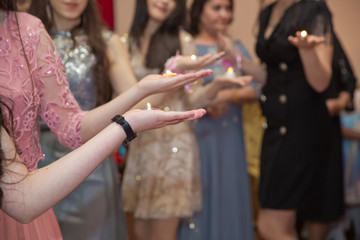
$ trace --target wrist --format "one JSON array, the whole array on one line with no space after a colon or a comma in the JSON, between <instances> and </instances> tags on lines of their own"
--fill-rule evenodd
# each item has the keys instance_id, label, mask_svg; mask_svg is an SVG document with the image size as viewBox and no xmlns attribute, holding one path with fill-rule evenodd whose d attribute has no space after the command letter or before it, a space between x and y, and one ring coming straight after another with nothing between
<instances>
[{"instance_id":1,"label":"wrist","mask_svg":"<svg viewBox=\"0 0 360 240\"><path fill-rule=\"evenodd\" d=\"M124 130L126 135L126 140L125 138L124 144L126 144L126 145L131 141L137 137L137 135L133 130L130 125L125 119L124 117L120 115L115 115L111 120L116 123L120 125L123 129Z\"/></svg>"},{"instance_id":2,"label":"wrist","mask_svg":"<svg viewBox=\"0 0 360 240\"><path fill-rule=\"evenodd\" d=\"M140 81L131 88L130 87L129 91L133 91L134 92L133 95L136 96L137 96L137 100L139 101L146 97L147 97L152 94L154 93L148 89L144 88L140 86L141 82L142 81Z\"/></svg>"}]
</instances>

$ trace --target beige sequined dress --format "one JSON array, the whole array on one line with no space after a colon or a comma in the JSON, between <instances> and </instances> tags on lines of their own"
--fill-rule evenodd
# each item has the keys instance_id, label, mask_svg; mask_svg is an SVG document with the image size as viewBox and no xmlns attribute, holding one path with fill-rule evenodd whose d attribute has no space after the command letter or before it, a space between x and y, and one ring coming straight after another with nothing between
<instances>
[{"instance_id":1,"label":"beige sequined dress","mask_svg":"<svg viewBox=\"0 0 360 240\"><path fill-rule=\"evenodd\" d=\"M130 145L130 149L122 184L122 191L124 210L127 212L133 212L136 218L147 219L161 219L173 217L188 217L201 208L201 188L198 150L196 140L191 127L191 121L171 126L138 134L138 136ZM161 105L156 107L165 110L170 110L181 111L189 109L188 102L188 93L182 88L173 92L167 94ZM137 49L132 49L131 64L137 78L140 79L146 75L152 73L159 73L159 69L147 69L144 65L143 57ZM195 52L193 43L189 34L181 31L180 36L183 55L189 55Z\"/></svg>"}]
</instances>

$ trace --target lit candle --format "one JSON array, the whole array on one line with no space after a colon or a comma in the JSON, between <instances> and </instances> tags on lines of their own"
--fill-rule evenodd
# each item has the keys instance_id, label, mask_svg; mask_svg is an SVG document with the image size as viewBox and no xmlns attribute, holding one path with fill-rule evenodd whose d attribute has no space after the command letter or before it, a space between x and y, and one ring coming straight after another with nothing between
<instances>
[{"instance_id":1,"label":"lit candle","mask_svg":"<svg viewBox=\"0 0 360 240\"><path fill-rule=\"evenodd\" d=\"M171 76L176 76L177 74L170 71L171 70L166 70L164 74L162 76L166 77Z\"/></svg>"},{"instance_id":2,"label":"lit candle","mask_svg":"<svg viewBox=\"0 0 360 240\"><path fill-rule=\"evenodd\" d=\"M152 110L154 108L152 108L150 103L148 102L146 107L145 110Z\"/></svg>"},{"instance_id":3,"label":"lit candle","mask_svg":"<svg viewBox=\"0 0 360 240\"><path fill-rule=\"evenodd\" d=\"M227 72L225 74L226 77L233 78L235 77L235 75L234 71L232 67L229 67L227 70Z\"/></svg>"},{"instance_id":4,"label":"lit candle","mask_svg":"<svg viewBox=\"0 0 360 240\"><path fill-rule=\"evenodd\" d=\"M190 57L192 61L194 61L198 58L197 57L196 55L191 55L191 57Z\"/></svg>"},{"instance_id":5,"label":"lit candle","mask_svg":"<svg viewBox=\"0 0 360 240\"><path fill-rule=\"evenodd\" d=\"M306 30L302 30L300 33L301 38L305 38L307 35L307 31Z\"/></svg>"}]
</instances>

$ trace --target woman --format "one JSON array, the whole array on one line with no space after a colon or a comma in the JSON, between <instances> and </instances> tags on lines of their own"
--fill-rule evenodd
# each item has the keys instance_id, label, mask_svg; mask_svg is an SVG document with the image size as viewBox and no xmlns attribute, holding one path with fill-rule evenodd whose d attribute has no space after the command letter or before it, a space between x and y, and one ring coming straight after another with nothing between
<instances>
[{"instance_id":1,"label":"woman","mask_svg":"<svg viewBox=\"0 0 360 240\"><path fill-rule=\"evenodd\" d=\"M128 61L128 52L121 42L119 36L106 29L101 23L98 11L97 2L93 0L80 0L74 6L60 1L51 0L49 1L33 1L29 13L39 17L44 23L55 44L65 68L71 91L79 104L82 110L90 110L110 100L112 96L116 96L137 83ZM119 239L121 235L125 235L126 229L124 224L125 220L121 211L120 200L120 179L114 159L109 157L74 191L54 207L54 211L60 224L63 237L67 239ZM67 154L71 150L61 145L47 128L43 128L41 136L41 142L45 157L45 161L40 163L41 167L48 164Z\"/></svg>"},{"instance_id":2,"label":"woman","mask_svg":"<svg viewBox=\"0 0 360 240\"><path fill-rule=\"evenodd\" d=\"M126 131L116 123L111 124L90 140L76 150L46 167L29 172L17 153L16 148L11 137L13 128L6 129L5 120L1 115L1 160L0 190L1 194L0 203L0 208L16 220L22 223L29 223L51 207L69 193L85 179L113 150L117 146L127 139ZM134 132L138 132L180 122L186 120L194 119L202 116L206 111L200 110L184 112L185 113L175 112L147 111L133 110L124 114ZM12 237L11 231L2 231L0 235L2 239L8 239ZM2 111L12 111L4 102L0 102ZM33 238L39 239L32 233ZM48 231L47 226L43 231ZM27 235L21 237L27 239ZM99 144L103 147L98 148Z\"/></svg>"},{"instance_id":3,"label":"woman","mask_svg":"<svg viewBox=\"0 0 360 240\"><path fill-rule=\"evenodd\" d=\"M0 81L2 85L0 94L7 99L11 99L14 103L13 109L14 117L14 139L18 146L20 157L29 171L36 171L38 161L44 157L39 144L38 117L42 118L63 144L72 148L78 147L109 125L113 116L124 112L137 102L147 95L160 91L171 90L189 83L196 78L206 76L211 72L203 71L198 73L166 78L153 75L141 81L122 95L102 106L87 112L81 111L76 101L70 93L67 80L63 74L63 68L58 54L42 23L36 18L24 13L17 13L10 10L16 9L16 2L10 1L1 2L1 27L0 31L1 37L1 72ZM11 238L36 239L62 239L56 219L51 209L26 225L21 224L1 211L1 218L0 231L3 239ZM6 118L8 113L4 112Z\"/></svg>"},{"instance_id":4,"label":"woman","mask_svg":"<svg viewBox=\"0 0 360 240\"><path fill-rule=\"evenodd\" d=\"M165 128L160 131L153 131L140 135L138 139L131 144L122 185L122 189L124 208L131 220L134 216L134 234L137 239L176 239L176 232L180 218L192 216L194 212L201 208L201 190L198 155L196 141L191 128L187 122L176 127ZM131 57L131 62L135 75L139 80L145 74L162 72L164 68L177 72L199 68L211 55L201 57L191 60L188 56L196 53L191 36L182 29L185 13L185 1L179 0L174 1L164 0L137 0L134 18L130 32L128 44ZM197 86L187 86L188 91L182 89L169 93L151 97L148 101L153 107L174 110L186 109L190 106L203 106L211 102L215 97L219 89L242 80L241 78L230 79L222 78L205 87ZM178 51L181 55L172 58ZM220 55L215 53L215 57Z\"/></svg>"},{"instance_id":5,"label":"woman","mask_svg":"<svg viewBox=\"0 0 360 240\"><path fill-rule=\"evenodd\" d=\"M195 126L195 132L199 146L201 163L201 171L203 190L203 209L190 222L186 222L180 232L180 239L254 239L251 205L249 178L246 161L242 109L242 103L256 101L258 90L254 84L241 88L232 88L221 91L214 103L207 107L208 115L203 119L197 122ZM241 74L241 55L251 58L240 41L234 40L226 35L226 31L233 18L233 0L199 0L192 3L190 11L190 31L193 35L198 54L202 55L222 51L226 52L224 59L211 66L214 75L205 79L204 84L210 83L215 77L228 74L227 69L231 67L236 74Z\"/></svg>"},{"instance_id":6,"label":"woman","mask_svg":"<svg viewBox=\"0 0 360 240\"><path fill-rule=\"evenodd\" d=\"M263 113L267 120L267 126L263 137L259 194L261 207L258 222L258 228L262 236L266 239L297 239L295 228L296 213L301 212L305 220L309 221L311 226L316 226L319 221L336 221L342 213L332 209L321 210L324 195L322 191L328 183L322 179L324 175L323 167L329 158L328 151L330 144L330 119L322 94L329 86L331 75L331 64L333 48L332 41L332 26L330 13L322 1L316 1L278 0L261 11L259 19L259 30L257 38L256 51L259 57L266 66L266 71L244 60L243 65L244 69L251 70L262 75L267 75L262 79L266 82L262 90L263 94L260 98L262 106ZM324 236L317 236L311 233L309 239L324 239ZM318 216L319 210L323 212Z\"/></svg>"}]
</instances>

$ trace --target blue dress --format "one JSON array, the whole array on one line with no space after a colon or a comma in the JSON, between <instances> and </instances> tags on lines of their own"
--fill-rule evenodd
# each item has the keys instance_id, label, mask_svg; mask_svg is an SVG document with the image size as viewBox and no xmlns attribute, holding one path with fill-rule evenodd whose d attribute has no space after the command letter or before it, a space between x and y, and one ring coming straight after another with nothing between
<instances>
[{"instance_id":1,"label":"blue dress","mask_svg":"<svg viewBox=\"0 0 360 240\"><path fill-rule=\"evenodd\" d=\"M221 118L204 117L198 120L195 126L195 132L199 146L201 163L201 173L203 189L203 206L201 211L196 214L193 218L182 221L179 230L179 240L230 240L234 239L249 240L254 240L253 231L251 199L249 179L245 154L243 122L241 105L237 105L229 104L227 113ZM208 53L217 53L217 45L197 45L198 56L202 56ZM214 75L224 74L226 70L219 62L209 67L214 70ZM234 42L239 51L244 55L250 58L249 54L240 42ZM212 81L213 77L205 78L205 84Z\"/></svg>"}]
</instances>

